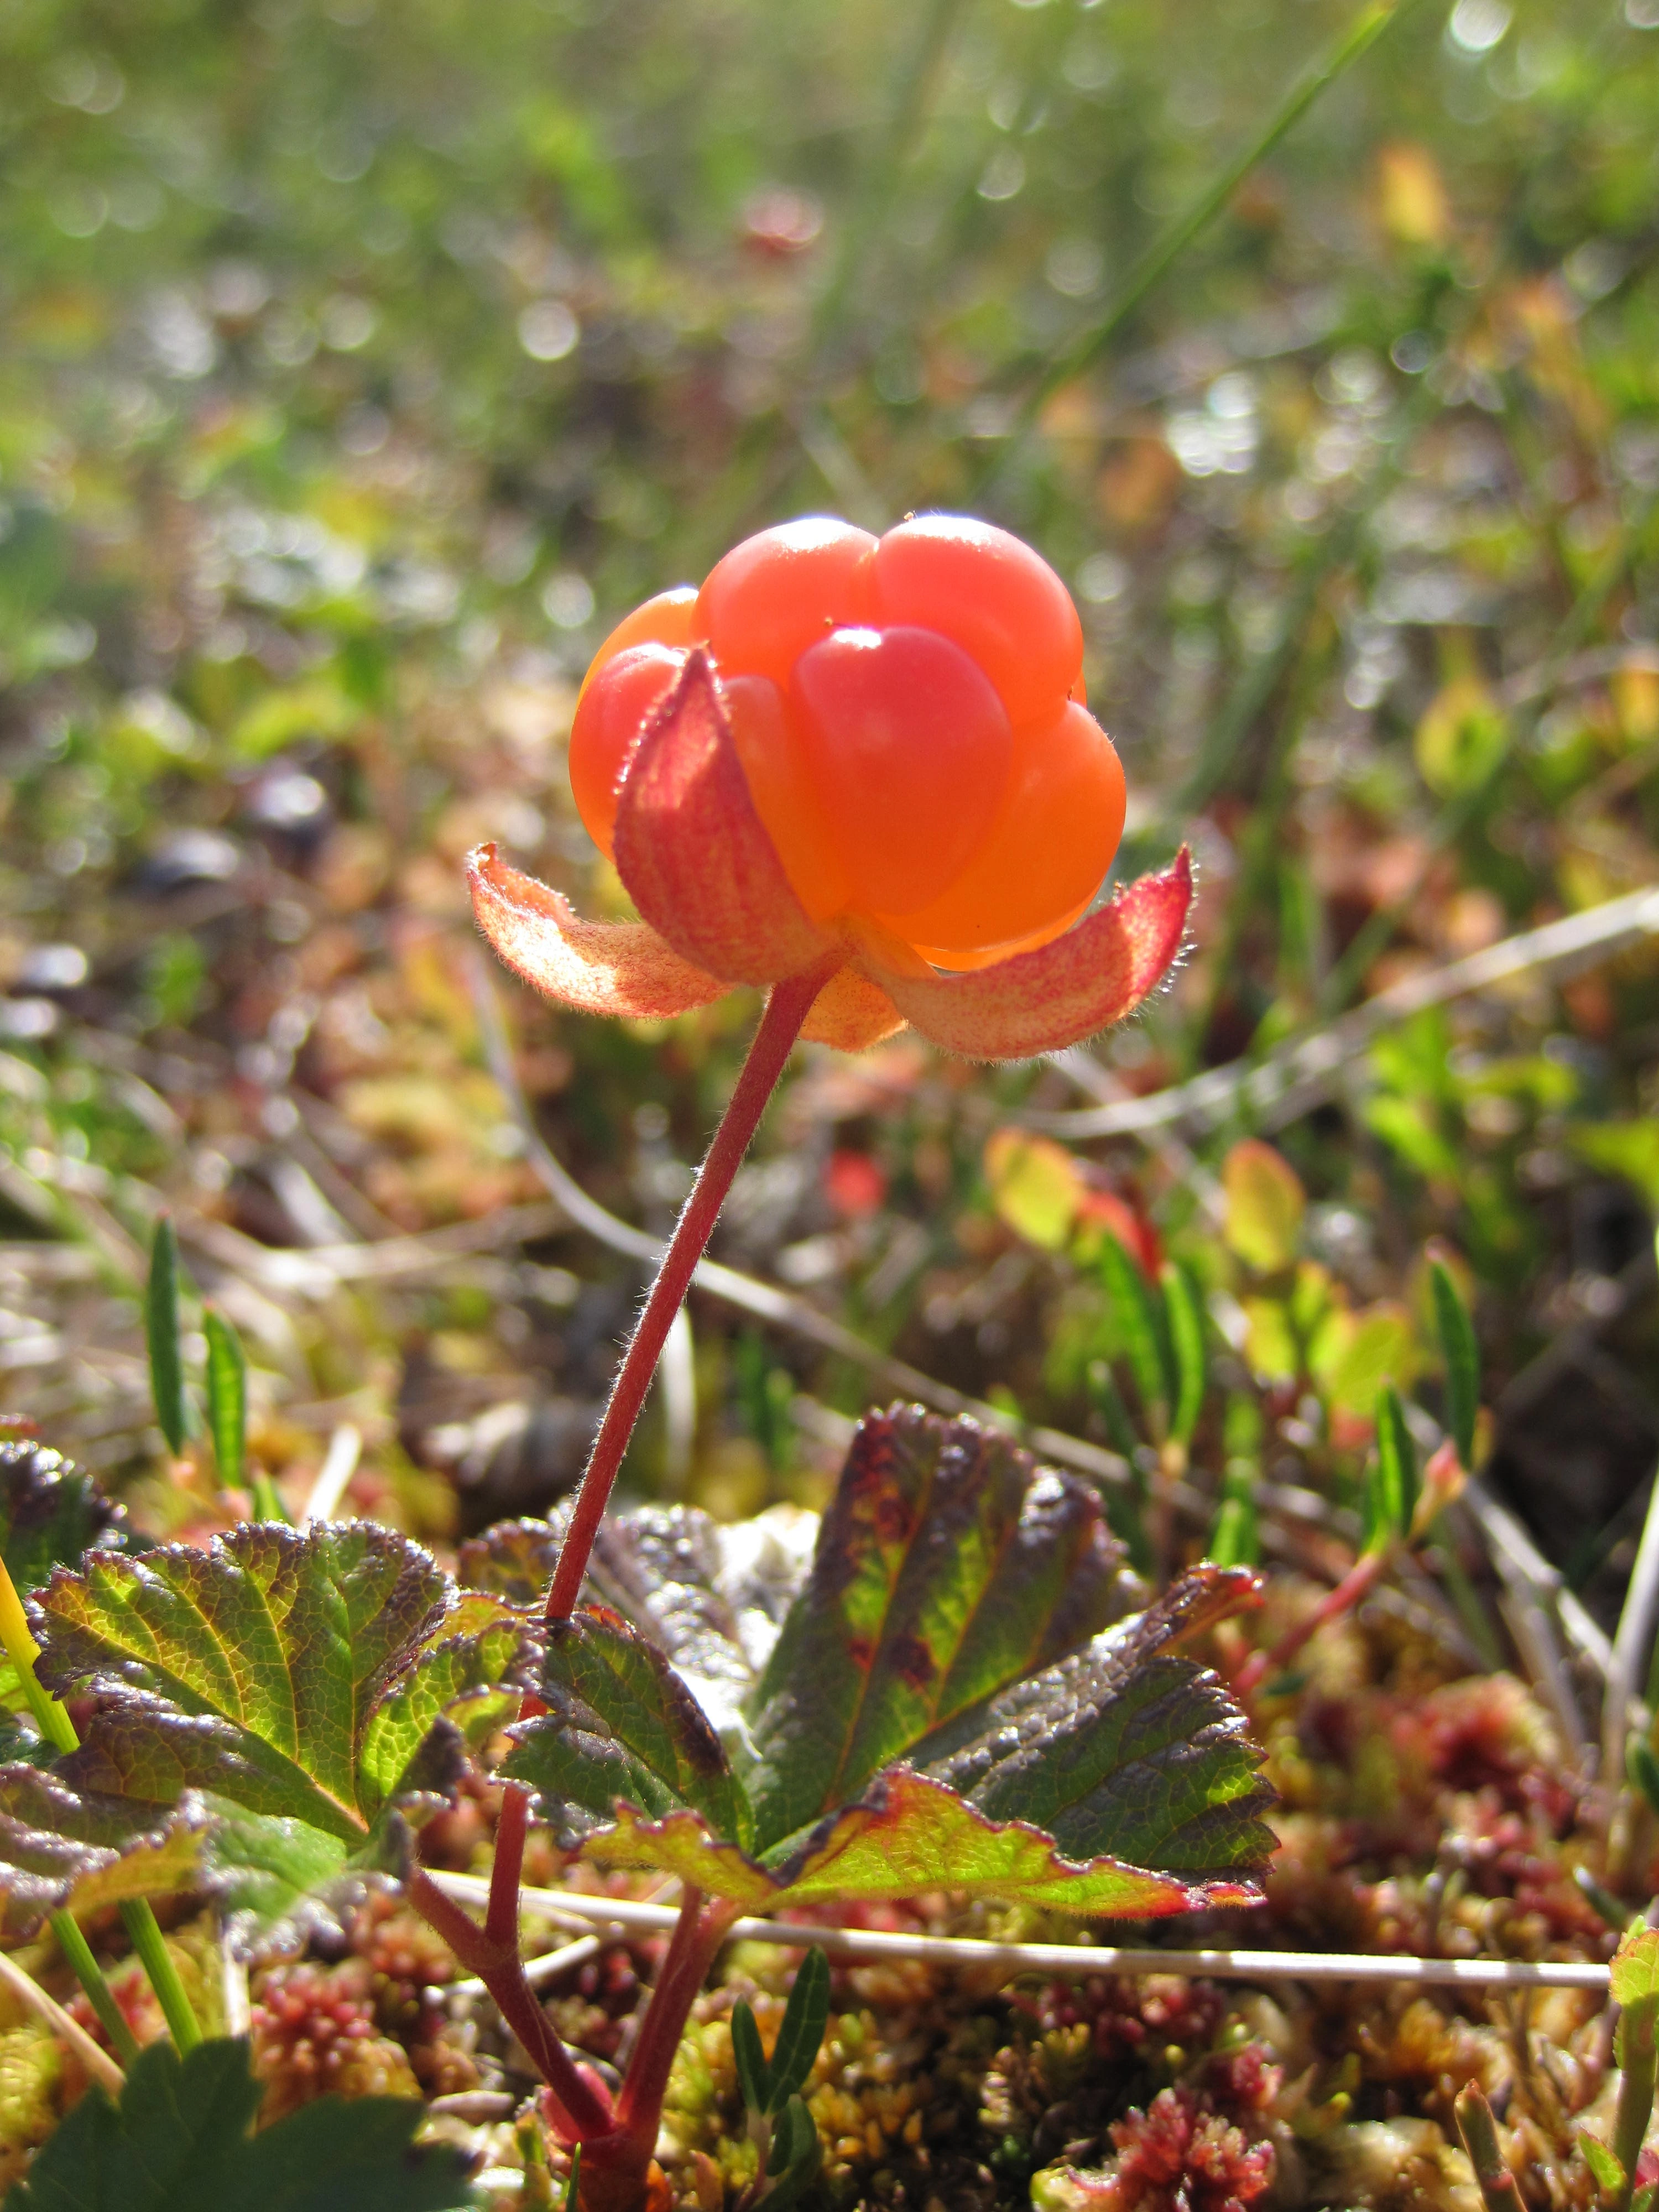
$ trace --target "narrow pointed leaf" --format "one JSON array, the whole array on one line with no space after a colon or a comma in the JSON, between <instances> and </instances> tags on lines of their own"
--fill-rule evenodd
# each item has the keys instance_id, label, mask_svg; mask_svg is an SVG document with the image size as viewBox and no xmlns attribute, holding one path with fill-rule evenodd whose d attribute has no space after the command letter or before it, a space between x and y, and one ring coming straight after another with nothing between
<instances>
[{"instance_id":1,"label":"narrow pointed leaf","mask_svg":"<svg viewBox=\"0 0 1659 2212\"><path fill-rule=\"evenodd\" d=\"M152 1395L158 1423L174 1457L183 1452L186 1431L185 1397L180 1345L176 1232L170 1219L162 1215L155 1226L145 1298L146 1334Z\"/></svg>"},{"instance_id":2,"label":"narrow pointed leaf","mask_svg":"<svg viewBox=\"0 0 1659 2212\"><path fill-rule=\"evenodd\" d=\"M1025 1819L1052 1837L1063 1855L1079 1861L1109 1856L1143 1866L1208 1876L1263 1864L1273 1844L1260 1815L1272 1796L1260 1775L1261 1753L1248 1735L1244 1715L1214 1673L1176 1655L1174 1647L1255 1597L1258 1578L1249 1571L1203 1567L1184 1575L1158 1603L1046 1670L1013 1685L915 1748L916 1767L996 1820Z\"/></svg>"},{"instance_id":3,"label":"narrow pointed leaf","mask_svg":"<svg viewBox=\"0 0 1659 2212\"><path fill-rule=\"evenodd\" d=\"M1121 1330L1129 1367L1145 1409L1164 1433L1178 1386L1164 1310L1145 1276L1118 1238L1108 1232L1102 1237L1099 1264L1115 1319Z\"/></svg>"},{"instance_id":4,"label":"narrow pointed leaf","mask_svg":"<svg viewBox=\"0 0 1659 2212\"><path fill-rule=\"evenodd\" d=\"M1206 1386L1206 1361L1203 1307L1190 1275L1180 1265L1168 1264L1162 1273L1167 1338L1171 1352L1175 1386L1170 1433L1182 1445L1190 1445L1201 1412Z\"/></svg>"},{"instance_id":5,"label":"narrow pointed leaf","mask_svg":"<svg viewBox=\"0 0 1659 2212\"><path fill-rule=\"evenodd\" d=\"M105 1496L95 1481L54 1451L27 1441L0 1441L0 1556L19 1594L27 1594L46 1583L54 1565L77 1566L90 1548L118 1549L128 1540L125 1510Z\"/></svg>"},{"instance_id":6,"label":"narrow pointed leaf","mask_svg":"<svg viewBox=\"0 0 1659 2212\"><path fill-rule=\"evenodd\" d=\"M1580 2149L1599 2187L1610 2197L1622 2190L1626 2179L1622 2163L1608 2146L1586 2131L1580 2130L1577 2139Z\"/></svg>"},{"instance_id":7,"label":"narrow pointed leaf","mask_svg":"<svg viewBox=\"0 0 1659 2212\"><path fill-rule=\"evenodd\" d=\"M757 1767L750 1782L760 1848L766 1849L854 1796L868 1778L943 1722L1025 1673L1078 1647L1134 1602L1121 1569L1121 1548L1108 1532L1095 1494L1074 1480L1042 1468L1001 1434L898 1407L861 1421L819 1537L810 1582L790 1611L751 1707Z\"/></svg>"},{"instance_id":8,"label":"narrow pointed leaf","mask_svg":"<svg viewBox=\"0 0 1659 2212\"><path fill-rule=\"evenodd\" d=\"M475 920L502 963L544 995L579 1012L631 1018L666 1018L711 1002L730 987L689 963L644 923L598 923L583 921L557 891L501 862L494 844L485 844L471 854L467 865Z\"/></svg>"},{"instance_id":9,"label":"narrow pointed leaf","mask_svg":"<svg viewBox=\"0 0 1659 2212\"><path fill-rule=\"evenodd\" d=\"M772 2152L769 2163L769 2185L762 2202L774 2212L787 2212L801 2201L817 2178L823 2161L822 2145L811 2115L799 2096L789 2099L780 2109L775 2124Z\"/></svg>"},{"instance_id":10,"label":"narrow pointed leaf","mask_svg":"<svg viewBox=\"0 0 1659 2212\"><path fill-rule=\"evenodd\" d=\"M207 1395L209 1421L221 1488L241 1489L246 1482L246 1364L240 1340L234 1327L211 1307L204 1315L207 1345Z\"/></svg>"},{"instance_id":11,"label":"narrow pointed leaf","mask_svg":"<svg viewBox=\"0 0 1659 2212\"><path fill-rule=\"evenodd\" d=\"M1480 1383L1480 1355L1472 1319L1450 1274L1442 1261L1431 1263L1430 1277L1437 1328L1445 1360L1448 1423L1464 1470L1473 1472Z\"/></svg>"},{"instance_id":12,"label":"narrow pointed leaf","mask_svg":"<svg viewBox=\"0 0 1659 2212\"><path fill-rule=\"evenodd\" d=\"M683 957L732 982L764 984L810 968L829 951L832 941L808 919L755 808L708 655L694 648L678 682L647 720L623 780L616 820L615 850L617 872L640 913Z\"/></svg>"},{"instance_id":13,"label":"narrow pointed leaf","mask_svg":"<svg viewBox=\"0 0 1659 2212\"><path fill-rule=\"evenodd\" d=\"M1397 1391L1389 1383L1378 1395L1376 1411L1376 1459L1368 1480L1365 1549L1371 1551L1408 1535L1419 1488L1417 1454Z\"/></svg>"},{"instance_id":14,"label":"narrow pointed leaf","mask_svg":"<svg viewBox=\"0 0 1659 2212\"><path fill-rule=\"evenodd\" d=\"M447 2147L416 2149L413 2139L425 2111L416 2100L323 2098L253 2134L264 2086L252 2078L246 2040L205 2040L182 2060L165 2040L143 2050L130 2072L118 2106L94 2086L77 2104L4 2199L4 2212L225 2212L231 2207L257 2206L261 2212L455 2212L473 2203L466 2159Z\"/></svg>"},{"instance_id":15,"label":"narrow pointed leaf","mask_svg":"<svg viewBox=\"0 0 1659 2212\"><path fill-rule=\"evenodd\" d=\"M709 1721L661 1651L609 1607L589 1607L550 1629L540 1692L550 1710L512 1731L516 1747L503 1771L529 1784L545 1800L608 1820L618 1798L659 1814L688 1806L706 1814L720 1834L746 1842L750 1826L749 1807Z\"/></svg>"},{"instance_id":16,"label":"narrow pointed leaf","mask_svg":"<svg viewBox=\"0 0 1659 2212\"><path fill-rule=\"evenodd\" d=\"M753 2010L747 2002L740 2000L733 2005L731 2024L732 2051L740 2091L748 2111L762 2115L769 2112L772 2090L772 2073L767 2061Z\"/></svg>"},{"instance_id":17,"label":"narrow pointed leaf","mask_svg":"<svg viewBox=\"0 0 1659 2212\"><path fill-rule=\"evenodd\" d=\"M890 969L878 949L861 951L860 962L883 988L898 1013L923 1036L948 1050L985 1060L1018 1060L1060 1049L1121 1019L1145 1000L1169 972L1180 950L1192 899L1191 857L1184 847L1169 870L1139 879L1051 944L971 973L947 975Z\"/></svg>"},{"instance_id":18,"label":"narrow pointed leaf","mask_svg":"<svg viewBox=\"0 0 1659 2212\"><path fill-rule=\"evenodd\" d=\"M797 1973L775 2045L771 2063L771 2087L768 2109L778 2114L806 2081L821 2046L828 2019L831 1979L827 1957L820 1948L814 1946L805 1954Z\"/></svg>"},{"instance_id":19,"label":"narrow pointed leaf","mask_svg":"<svg viewBox=\"0 0 1659 2212\"><path fill-rule=\"evenodd\" d=\"M449 1618L449 1585L428 1553L396 1533L366 1523L323 1525L301 1534L271 1524L240 1527L205 1550L165 1547L135 1559L94 1553L79 1576L58 1571L31 1611L45 1648L39 1672L56 1693L93 1696L80 1748L57 1769L76 1788L168 1806L191 1789L210 1790L250 1812L302 1821L357 1848L386 1804L387 1774L412 1734L409 1707L397 1703L428 1645L441 1637ZM420 1775L417 1795L430 1793L430 1770Z\"/></svg>"}]
</instances>

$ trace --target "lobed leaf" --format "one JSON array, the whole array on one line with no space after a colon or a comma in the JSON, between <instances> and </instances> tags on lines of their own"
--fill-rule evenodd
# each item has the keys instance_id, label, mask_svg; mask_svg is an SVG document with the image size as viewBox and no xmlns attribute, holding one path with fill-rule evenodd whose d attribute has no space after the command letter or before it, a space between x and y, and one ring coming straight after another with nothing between
<instances>
[{"instance_id":1,"label":"lobed leaf","mask_svg":"<svg viewBox=\"0 0 1659 2212\"><path fill-rule=\"evenodd\" d=\"M1053 1837L1061 1853L1075 1860L1109 1857L1142 1866L1207 1875L1266 1862L1273 1840L1259 1816L1272 1795L1259 1776L1260 1753L1247 1735L1245 1717L1214 1673L1175 1655L1173 1645L1212 1625L1255 1595L1259 1580L1249 1570L1211 1566L1187 1573L1157 1604L1042 1672L1017 1683L914 1748L912 1763L994 1819L1029 1820Z\"/></svg>"},{"instance_id":2,"label":"lobed leaf","mask_svg":"<svg viewBox=\"0 0 1659 2212\"><path fill-rule=\"evenodd\" d=\"M52 1771L21 1762L0 1767L0 1893L6 1932L27 1935L50 1913L67 1906L79 1916L126 1899L172 1893L199 1886L202 1873L203 1818L197 1806L173 1808L76 1790Z\"/></svg>"},{"instance_id":3,"label":"lobed leaf","mask_svg":"<svg viewBox=\"0 0 1659 2212\"><path fill-rule=\"evenodd\" d=\"M450 2212L472 2203L465 2158L448 2148L415 2148L413 2139L425 2111L416 2100L324 2098L252 2134L263 2088L252 2076L246 2041L212 2039L181 2059L167 2040L143 2050L128 2075L118 2106L95 2085L76 2105L4 2198L4 2212L226 2212L226 2208L257 2205L259 2212Z\"/></svg>"},{"instance_id":4,"label":"lobed leaf","mask_svg":"<svg viewBox=\"0 0 1659 2212\"><path fill-rule=\"evenodd\" d=\"M75 1790L167 1807L192 1790L210 1791L250 1814L301 1822L356 1850L366 1845L372 1822L402 1807L421 1808L453 1783L459 1734L441 1715L490 1698L512 1666L520 1630L495 1600L452 1610L448 1583L428 1553L400 1535L368 1522L317 1526L302 1534L272 1524L241 1527L204 1551L174 1545L135 1558L94 1553L82 1574L57 1573L33 1605L43 1681L57 1693L92 1697L80 1747L55 1769ZM459 1626L471 1633L438 1643L442 1630Z\"/></svg>"},{"instance_id":5,"label":"lobed leaf","mask_svg":"<svg viewBox=\"0 0 1659 2212\"><path fill-rule=\"evenodd\" d=\"M575 1807L600 1819L609 1819L618 1798L657 1814L690 1807L705 1814L720 1835L746 1843L752 1826L747 1802L707 1716L659 1649L608 1607L589 1607L550 1628L540 1690L550 1710L513 1730L516 1747L502 1771L532 1786L544 1800Z\"/></svg>"},{"instance_id":6,"label":"lobed leaf","mask_svg":"<svg viewBox=\"0 0 1659 2212\"><path fill-rule=\"evenodd\" d=\"M866 1781L940 1724L1031 1669L1049 1664L1123 1613L1133 1599L1095 1495L1073 1479L1043 1468L1007 1438L966 1421L950 1422L912 1407L866 1416L854 1435L836 1498L821 1527L811 1578L789 1613L750 1708L757 1768L748 1782L763 1851L855 1796Z\"/></svg>"},{"instance_id":7,"label":"lobed leaf","mask_svg":"<svg viewBox=\"0 0 1659 2212\"><path fill-rule=\"evenodd\" d=\"M127 1542L125 1510L105 1496L95 1481L54 1451L26 1441L0 1441L0 1556L19 1594L28 1594L47 1583L54 1565L77 1566L90 1548L118 1549Z\"/></svg>"}]
</instances>

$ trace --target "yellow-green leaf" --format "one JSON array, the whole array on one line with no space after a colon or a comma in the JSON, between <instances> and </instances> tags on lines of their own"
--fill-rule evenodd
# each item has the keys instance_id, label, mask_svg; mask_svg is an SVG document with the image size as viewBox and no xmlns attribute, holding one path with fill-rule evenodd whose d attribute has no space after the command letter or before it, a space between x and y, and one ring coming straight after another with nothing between
<instances>
[{"instance_id":1,"label":"yellow-green leaf","mask_svg":"<svg viewBox=\"0 0 1659 2212\"><path fill-rule=\"evenodd\" d=\"M1273 1273L1290 1264L1295 1255L1307 1203L1302 1184L1291 1165L1273 1146L1253 1138L1233 1146L1222 1165L1222 1182L1227 1204L1224 1233L1228 1247L1249 1267L1261 1273Z\"/></svg>"},{"instance_id":2,"label":"yellow-green leaf","mask_svg":"<svg viewBox=\"0 0 1659 2212\"><path fill-rule=\"evenodd\" d=\"M1006 1128L994 1132L985 1147L984 1169L997 1214L1019 1235L1046 1249L1059 1250L1067 1243L1086 1192L1073 1154L1054 1140Z\"/></svg>"}]
</instances>

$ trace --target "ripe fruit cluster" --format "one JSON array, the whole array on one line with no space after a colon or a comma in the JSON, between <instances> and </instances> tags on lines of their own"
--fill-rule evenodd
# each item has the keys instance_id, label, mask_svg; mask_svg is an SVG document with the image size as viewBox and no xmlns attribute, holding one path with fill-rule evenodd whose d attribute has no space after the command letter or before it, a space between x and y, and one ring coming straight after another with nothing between
<instances>
[{"instance_id":1,"label":"ripe fruit cluster","mask_svg":"<svg viewBox=\"0 0 1659 2212\"><path fill-rule=\"evenodd\" d=\"M1115 750L1083 704L1081 626L1064 584L1038 556L1008 533L969 518L915 516L878 538L841 521L813 518L770 529L744 541L718 562L701 587L665 592L629 615L600 648L586 678L569 745L571 786L584 823L609 855L620 787L638 735L696 644L707 646L718 675L750 794L799 900L814 921L871 921L939 967L969 969L1047 942L1071 927L1097 891L1121 837L1126 792Z\"/></svg>"}]
</instances>

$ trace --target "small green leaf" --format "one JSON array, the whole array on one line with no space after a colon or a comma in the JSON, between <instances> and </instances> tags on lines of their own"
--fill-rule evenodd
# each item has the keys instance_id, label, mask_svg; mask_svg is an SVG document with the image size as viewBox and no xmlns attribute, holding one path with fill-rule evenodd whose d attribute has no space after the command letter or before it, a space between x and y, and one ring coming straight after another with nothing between
<instances>
[{"instance_id":1,"label":"small green leaf","mask_svg":"<svg viewBox=\"0 0 1659 2212\"><path fill-rule=\"evenodd\" d=\"M227 1490L244 1487L246 1467L246 1364L240 1338L231 1323L210 1307L204 1314L207 1344L207 1393L209 1419L220 1486Z\"/></svg>"},{"instance_id":2,"label":"small green leaf","mask_svg":"<svg viewBox=\"0 0 1659 2212\"><path fill-rule=\"evenodd\" d=\"M428 1554L405 1538L369 1522L314 1526L302 1534L273 1524L241 1525L204 1551L185 1545L159 1547L137 1558L93 1553L78 1576L58 1571L37 1601L34 1618L45 1647L37 1671L55 1694L96 1693L80 1747L56 1768L74 1788L166 1808L191 1789L213 1791L248 1812L304 1822L357 1850L368 1848L370 1823L403 1801L429 1806L434 1771L410 1757L404 1782L391 1771L413 1740L407 1700L455 1662L453 1653L417 1664L454 1620L448 1583ZM465 1669L465 1695L475 1693L477 1655ZM511 1646L497 1638L487 1648L503 1662Z\"/></svg>"},{"instance_id":3,"label":"small green leaf","mask_svg":"<svg viewBox=\"0 0 1659 2212\"><path fill-rule=\"evenodd\" d=\"M1628 1741L1626 1750L1626 1770L1628 1780L1641 1791L1651 1809L1659 1814L1659 1761L1649 1743L1639 1736L1632 1736Z\"/></svg>"},{"instance_id":4,"label":"small green leaf","mask_svg":"<svg viewBox=\"0 0 1659 2212\"><path fill-rule=\"evenodd\" d=\"M1472 1319L1447 1267L1437 1259L1431 1263L1430 1277L1437 1328L1447 1370L1447 1405L1449 1430L1465 1471L1473 1471L1480 1382L1480 1356Z\"/></svg>"},{"instance_id":5,"label":"small green leaf","mask_svg":"<svg viewBox=\"0 0 1659 2212\"><path fill-rule=\"evenodd\" d=\"M994 1133L986 1144L983 1164L994 1205L1000 1217L1021 1237L1047 1250L1059 1251L1066 1246L1086 1192L1074 1155L1054 1140L1006 1127Z\"/></svg>"},{"instance_id":6,"label":"small green leaf","mask_svg":"<svg viewBox=\"0 0 1659 2212\"><path fill-rule=\"evenodd\" d=\"M1639 1922L1627 1929L1616 1951L1610 1967L1611 1993L1614 2002L1627 2010L1644 2002L1659 1999L1659 1930Z\"/></svg>"},{"instance_id":7,"label":"small green leaf","mask_svg":"<svg viewBox=\"0 0 1659 2212\"><path fill-rule=\"evenodd\" d=\"M1599 2187L1608 2196L1622 2192L1626 2183L1626 2175L1622 2163L1608 2145L1584 2130L1580 2130L1577 2138L1579 2148Z\"/></svg>"},{"instance_id":8,"label":"small green leaf","mask_svg":"<svg viewBox=\"0 0 1659 2212\"><path fill-rule=\"evenodd\" d=\"M1306 1202L1302 1183L1289 1163L1273 1147L1258 1139L1246 1139L1232 1146L1223 1163L1221 1177L1227 1206L1223 1235L1229 1249L1257 1273L1274 1273L1288 1266L1296 1255Z\"/></svg>"},{"instance_id":9,"label":"small green leaf","mask_svg":"<svg viewBox=\"0 0 1659 2212\"><path fill-rule=\"evenodd\" d=\"M816 2179L822 2164L822 2146L812 2118L799 2095L785 2103L775 2119L769 2167L769 2185L760 2202L775 2212L787 2212L788 2207L797 2204Z\"/></svg>"},{"instance_id":10,"label":"small green leaf","mask_svg":"<svg viewBox=\"0 0 1659 2212\"><path fill-rule=\"evenodd\" d=\"M174 1457L183 1452L186 1433L186 1413L180 1336L176 1235L170 1219L164 1215L156 1222L145 1297L145 1322L151 1389L158 1424Z\"/></svg>"},{"instance_id":11,"label":"small green leaf","mask_svg":"<svg viewBox=\"0 0 1659 2212\"><path fill-rule=\"evenodd\" d=\"M533 1787L543 1798L606 1820L619 1797L655 1814L690 1806L706 1814L720 1836L746 1843L752 1826L748 1801L703 1711L660 1650L608 1607L588 1607L550 1629L540 1690L549 1710L514 1731L517 1745L502 1771Z\"/></svg>"},{"instance_id":12,"label":"small green leaf","mask_svg":"<svg viewBox=\"0 0 1659 2212\"><path fill-rule=\"evenodd\" d=\"M811 1577L789 1613L750 1711L757 1764L750 1780L758 1846L764 1850L849 1801L876 1772L945 1721L1033 1668L1049 1665L1127 1611L1134 1600L1094 1492L1073 1479L1042 1468L1006 1437L973 1424L899 1408L865 1417L854 1436L836 1494L822 1523Z\"/></svg>"},{"instance_id":13,"label":"small green leaf","mask_svg":"<svg viewBox=\"0 0 1659 2212\"><path fill-rule=\"evenodd\" d=\"M773 2085L771 2070L767 2062L753 2010L746 2002L739 1999L733 2006L731 2027L734 2061L745 2106L752 2113L763 2116L769 2108Z\"/></svg>"},{"instance_id":14,"label":"small green leaf","mask_svg":"<svg viewBox=\"0 0 1659 2212\"><path fill-rule=\"evenodd\" d=\"M772 2084L767 2108L775 2114L805 2085L817 2055L828 2019L831 1977L827 1958L822 1948L814 1945L804 1956L793 1984L775 2044L771 2063Z\"/></svg>"},{"instance_id":15,"label":"small green leaf","mask_svg":"<svg viewBox=\"0 0 1659 2212\"><path fill-rule=\"evenodd\" d=\"M1376 1404L1376 1459L1368 1478L1365 1551L1382 1549L1396 1540L1404 1541L1409 1532L1419 1492L1419 1471L1416 1450L1399 1395L1392 1384L1384 1385Z\"/></svg>"},{"instance_id":16,"label":"small green leaf","mask_svg":"<svg viewBox=\"0 0 1659 2212\"><path fill-rule=\"evenodd\" d=\"M1255 1566L1261 1554L1255 1497L1256 1470L1249 1462L1231 1462L1224 1478L1221 1499L1212 1532L1207 1555L1209 1561L1220 1567Z\"/></svg>"},{"instance_id":17,"label":"small green leaf","mask_svg":"<svg viewBox=\"0 0 1659 2212\"><path fill-rule=\"evenodd\" d=\"M1156 1299L1144 1273L1119 1240L1108 1232L1102 1237L1098 1259L1101 1273L1123 1342L1131 1373L1149 1419L1162 1428L1168 1427L1170 1408L1176 1401L1179 1385L1163 1301Z\"/></svg>"},{"instance_id":18,"label":"small green leaf","mask_svg":"<svg viewBox=\"0 0 1659 2212\"><path fill-rule=\"evenodd\" d=\"M77 1566L90 1548L119 1549L127 1542L125 1510L105 1497L96 1482L56 1452L28 1441L0 1441L0 1556L19 1595L27 1595L46 1583L54 1565Z\"/></svg>"},{"instance_id":19,"label":"small green leaf","mask_svg":"<svg viewBox=\"0 0 1659 2212\"><path fill-rule=\"evenodd\" d=\"M1204 1314L1197 1290L1186 1269L1172 1263L1166 1265L1162 1274L1167 1328L1176 1381L1174 1411L1170 1424L1171 1436L1183 1445L1190 1444L1201 1411L1207 1382Z\"/></svg>"},{"instance_id":20,"label":"small green leaf","mask_svg":"<svg viewBox=\"0 0 1659 2212\"><path fill-rule=\"evenodd\" d=\"M182 2061L166 2041L145 2048L130 2072L118 2106L95 2086L81 2099L4 2199L4 2212L226 2212L226 2207L258 2206L258 2212L457 2212L473 2203L465 2158L446 2147L416 2150L412 2141L425 2112L416 2100L323 2098L252 2135L263 2090L251 2075L246 2040L204 2040Z\"/></svg>"}]
</instances>

